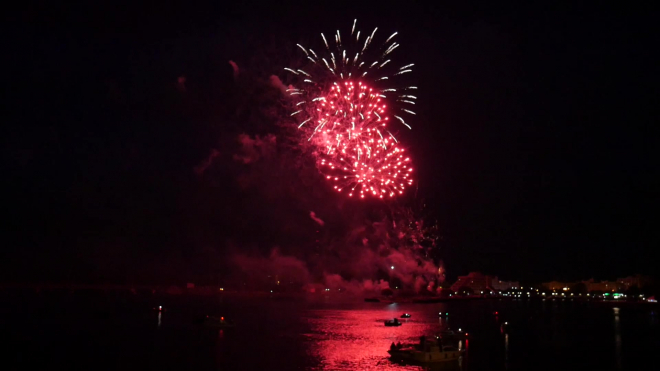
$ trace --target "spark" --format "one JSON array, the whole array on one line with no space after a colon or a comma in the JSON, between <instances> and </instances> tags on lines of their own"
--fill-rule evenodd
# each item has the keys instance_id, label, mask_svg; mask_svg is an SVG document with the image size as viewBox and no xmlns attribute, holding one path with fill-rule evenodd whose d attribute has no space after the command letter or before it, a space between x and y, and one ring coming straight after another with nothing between
<instances>
[{"instance_id":1,"label":"spark","mask_svg":"<svg viewBox=\"0 0 660 371\"><path fill-rule=\"evenodd\" d=\"M321 35L325 44L326 48L329 49L329 47L326 39L323 33L321 33Z\"/></svg>"},{"instance_id":2,"label":"spark","mask_svg":"<svg viewBox=\"0 0 660 371\"><path fill-rule=\"evenodd\" d=\"M389 42L392 38L398 34L398 32L394 32L385 42L385 43Z\"/></svg>"},{"instance_id":3,"label":"spark","mask_svg":"<svg viewBox=\"0 0 660 371\"><path fill-rule=\"evenodd\" d=\"M382 141L382 144L383 148L386 148L385 142L383 137L379 130L376 129L376 130L380 137Z\"/></svg>"},{"instance_id":4,"label":"spark","mask_svg":"<svg viewBox=\"0 0 660 371\"><path fill-rule=\"evenodd\" d=\"M298 75L298 72L294 71L293 69L287 68L285 66L284 70L286 70L295 74Z\"/></svg>"},{"instance_id":5,"label":"spark","mask_svg":"<svg viewBox=\"0 0 660 371\"><path fill-rule=\"evenodd\" d=\"M303 111L301 110L299 110L295 112L290 115L293 116Z\"/></svg>"},{"instance_id":6,"label":"spark","mask_svg":"<svg viewBox=\"0 0 660 371\"><path fill-rule=\"evenodd\" d=\"M362 49L362 52L364 52L369 42L370 38L371 37L367 37L367 39L365 41L364 45Z\"/></svg>"},{"instance_id":7,"label":"spark","mask_svg":"<svg viewBox=\"0 0 660 371\"><path fill-rule=\"evenodd\" d=\"M399 75L410 72L412 72L412 70L410 69L406 69L408 70L403 70L394 74L394 76Z\"/></svg>"},{"instance_id":8,"label":"spark","mask_svg":"<svg viewBox=\"0 0 660 371\"><path fill-rule=\"evenodd\" d=\"M398 143L398 141L392 133L388 131L389 134L392 139L397 143Z\"/></svg>"},{"instance_id":9,"label":"spark","mask_svg":"<svg viewBox=\"0 0 660 371\"><path fill-rule=\"evenodd\" d=\"M376 27L373 31L370 37L368 38L371 40L372 40L378 28Z\"/></svg>"},{"instance_id":10,"label":"spark","mask_svg":"<svg viewBox=\"0 0 660 371\"><path fill-rule=\"evenodd\" d=\"M302 49L302 50L308 57L308 53L304 47L299 44L295 44L301 49Z\"/></svg>"},{"instance_id":11,"label":"spark","mask_svg":"<svg viewBox=\"0 0 660 371\"><path fill-rule=\"evenodd\" d=\"M311 117L307 119L302 122L298 127L300 129L304 124L312 119Z\"/></svg>"},{"instance_id":12,"label":"spark","mask_svg":"<svg viewBox=\"0 0 660 371\"><path fill-rule=\"evenodd\" d=\"M400 70L403 70L411 67L414 66L414 63L410 63L412 64L409 64L400 68Z\"/></svg>"},{"instance_id":13,"label":"spark","mask_svg":"<svg viewBox=\"0 0 660 371\"><path fill-rule=\"evenodd\" d=\"M416 113L412 111L405 109L402 110L404 111L411 114L416 115Z\"/></svg>"},{"instance_id":14,"label":"spark","mask_svg":"<svg viewBox=\"0 0 660 371\"><path fill-rule=\"evenodd\" d=\"M394 44L384 53L383 57L384 56L390 53L396 49L399 45L400 44Z\"/></svg>"},{"instance_id":15,"label":"spark","mask_svg":"<svg viewBox=\"0 0 660 371\"><path fill-rule=\"evenodd\" d=\"M399 116L394 115L395 119L396 118L403 124L410 129L411 129L411 126L406 123L404 119Z\"/></svg>"},{"instance_id":16,"label":"spark","mask_svg":"<svg viewBox=\"0 0 660 371\"><path fill-rule=\"evenodd\" d=\"M355 29L357 19L354 19L354 21L353 26L351 32L351 34L352 36Z\"/></svg>"}]
</instances>

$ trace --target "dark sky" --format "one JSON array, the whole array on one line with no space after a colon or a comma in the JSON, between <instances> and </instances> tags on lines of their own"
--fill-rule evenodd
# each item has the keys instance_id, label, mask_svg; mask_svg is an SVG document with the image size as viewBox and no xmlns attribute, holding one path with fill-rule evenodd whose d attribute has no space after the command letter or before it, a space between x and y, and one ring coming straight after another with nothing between
<instances>
[{"instance_id":1,"label":"dark sky","mask_svg":"<svg viewBox=\"0 0 660 371\"><path fill-rule=\"evenodd\" d=\"M657 25L650 9L626 7L608 8L541 4L524 7L503 6L474 7L380 2L369 4L307 2L300 6L212 2L206 5L101 6L31 5L5 13L5 105L11 112L3 130L4 245L2 249L3 280L130 280L146 267L158 271L205 269L204 260L222 259L224 215L215 211L229 201L205 188L191 170L222 142L226 102L236 94L229 59L266 76L279 73L295 42L318 42L319 33L348 29L355 17L365 30L377 26L385 32L398 31L401 36L397 58L413 61L420 98L413 130L405 135L416 165L420 192L439 219L445 240L442 253L450 278L476 269L508 279L531 280L613 278L636 273L655 274L654 252L660 241L656 217L659 183L657 160ZM177 90L177 77L186 76L186 94Z\"/></svg>"}]
</instances>

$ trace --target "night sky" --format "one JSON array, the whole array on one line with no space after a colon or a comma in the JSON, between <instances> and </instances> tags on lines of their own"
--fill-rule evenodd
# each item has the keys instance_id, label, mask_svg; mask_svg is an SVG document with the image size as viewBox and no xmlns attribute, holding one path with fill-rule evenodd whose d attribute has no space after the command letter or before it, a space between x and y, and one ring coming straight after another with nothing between
<instances>
[{"instance_id":1,"label":"night sky","mask_svg":"<svg viewBox=\"0 0 660 371\"><path fill-rule=\"evenodd\" d=\"M212 3L206 5L85 7L62 5L32 5L6 12L4 107L10 110L2 135L4 236L0 255L3 281L144 281L193 279L196 272L218 269L210 262L226 257L230 212L241 203L222 186L222 176L211 186L192 171L216 148L229 148L227 133L240 133L240 124L226 119L238 100L229 59L256 76L280 75L297 42L320 43L320 32L348 31L355 17L364 30L399 31L401 45L395 58L414 62L419 101L412 131L402 133L410 147L419 181L418 194L440 222L443 238L441 253L450 278L476 270L518 280L611 279L636 273L655 274L654 252L660 241L657 225L658 188L657 65L657 21L650 9L554 5L466 7L381 2L363 5L311 2L298 6ZM244 129L252 134L277 133L277 128L257 126Z\"/></svg>"}]
</instances>

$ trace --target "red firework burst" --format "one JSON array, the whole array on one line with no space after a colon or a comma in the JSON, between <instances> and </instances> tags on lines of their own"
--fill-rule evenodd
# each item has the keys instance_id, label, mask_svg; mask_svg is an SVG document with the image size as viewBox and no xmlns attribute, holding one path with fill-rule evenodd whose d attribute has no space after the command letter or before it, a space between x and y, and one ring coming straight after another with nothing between
<instances>
[{"instance_id":1,"label":"red firework burst","mask_svg":"<svg viewBox=\"0 0 660 371\"><path fill-rule=\"evenodd\" d=\"M388 129L388 105L393 104L394 113L398 110L406 114L415 115L413 111L402 107L403 104L414 105L417 97L408 92L417 88L413 86L399 88L391 83L392 79L398 80L400 76L411 71L412 63L393 69L387 56L399 45L395 42L389 43L396 36L396 32L387 38L382 48L370 48L376 29L364 41L360 41L360 32L355 30L355 21L347 45L342 44L339 30L335 36L335 44L331 47L322 33L327 58L299 45L311 63L306 67L284 69L301 80L297 88L292 87L287 90L291 96L300 99L295 105L297 109L290 115L298 117L301 121L298 127L306 147L310 144L315 154L319 156L319 166L322 173L333 182L336 190L358 198L372 197L385 198L402 194L406 186L412 185L410 159L404 156L396 138ZM397 121L410 128L400 113L392 115Z\"/></svg>"},{"instance_id":2,"label":"red firework burst","mask_svg":"<svg viewBox=\"0 0 660 371\"><path fill-rule=\"evenodd\" d=\"M329 93L316 101L313 107L316 126L310 137L318 145L326 148L326 154L330 155L340 152L348 147L360 147L374 140L370 137L371 132L378 133L383 140L383 133L393 137L385 128L389 119L385 114L386 105L381 102L381 96L365 84L360 82L356 85L352 82L344 82L343 86L339 84L332 86Z\"/></svg>"},{"instance_id":3,"label":"red firework burst","mask_svg":"<svg viewBox=\"0 0 660 371\"><path fill-rule=\"evenodd\" d=\"M339 192L346 191L350 198L355 195L361 198L368 196L381 198L392 197L403 193L406 186L412 184L410 163L410 159L403 155L404 150L397 147L395 138L386 129L388 120L386 106L382 101L382 97L366 84L347 81L342 84L334 84L328 93L316 101L314 107L317 126L310 138L314 138L314 143L324 148L319 164L327 179L335 183L334 188ZM389 137L383 136L384 131Z\"/></svg>"},{"instance_id":4,"label":"red firework burst","mask_svg":"<svg viewBox=\"0 0 660 371\"><path fill-rule=\"evenodd\" d=\"M363 148L346 148L345 154L326 159L320 159L320 166L327 179L335 183L334 190L347 193L349 197L357 196L362 198L366 196L379 198L392 197L402 194L406 187L413 183L411 175L413 170L410 166L410 159L404 156L404 150L385 140L375 140L374 144L361 146Z\"/></svg>"}]
</instances>

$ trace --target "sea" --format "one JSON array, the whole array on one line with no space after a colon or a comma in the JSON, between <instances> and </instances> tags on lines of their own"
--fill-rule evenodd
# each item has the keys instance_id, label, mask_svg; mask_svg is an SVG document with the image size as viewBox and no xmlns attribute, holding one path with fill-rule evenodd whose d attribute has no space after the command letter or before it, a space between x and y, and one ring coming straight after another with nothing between
<instances>
[{"instance_id":1,"label":"sea","mask_svg":"<svg viewBox=\"0 0 660 371\"><path fill-rule=\"evenodd\" d=\"M146 295L95 290L51 291L5 290L1 295L0 321L1 347L0 370L383 370L647 370L660 368L658 357L660 346L659 306L651 304L587 302L569 300L515 300L511 299L459 300L430 304L365 302L362 298L339 295L293 296L266 295L170 296ZM387 351L392 343L418 342L421 335L430 336L446 329L468 333L467 339L459 345L466 352L458 361L432 366L406 364L389 359ZM207 315L222 316L234 323L235 327L221 330L204 327L194 320ZM400 317L404 312L412 315L398 327L384 327L384 320Z\"/></svg>"}]
</instances>

